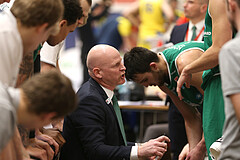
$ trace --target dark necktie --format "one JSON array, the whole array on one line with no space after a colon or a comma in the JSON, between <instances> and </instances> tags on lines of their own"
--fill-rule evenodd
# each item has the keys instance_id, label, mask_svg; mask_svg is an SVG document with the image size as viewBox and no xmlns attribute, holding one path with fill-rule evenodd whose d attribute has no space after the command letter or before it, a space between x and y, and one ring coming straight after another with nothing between
<instances>
[{"instance_id":1,"label":"dark necktie","mask_svg":"<svg viewBox=\"0 0 240 160\"><path fill-rule=\"evenodd\" d=\"M122 138L123 136L125 146L127 146L126 136L125 133L123 123L120 109L118 103L117 99L115 95L114 94L112 99L113 105L113 107L115 111L118 121L122 135Z\"/></svg>"},{"instance_id":2,"label":"dark necktie","mask_svg":"<svg viewBox=\"0 0 240 160\"><path fill-rule=\"evenodd\" d=\"M193 26L192 29L193 32L191 40L194 40L196 37L196 28L197 30L196 26Z\"/></svg>"}]
</instances>

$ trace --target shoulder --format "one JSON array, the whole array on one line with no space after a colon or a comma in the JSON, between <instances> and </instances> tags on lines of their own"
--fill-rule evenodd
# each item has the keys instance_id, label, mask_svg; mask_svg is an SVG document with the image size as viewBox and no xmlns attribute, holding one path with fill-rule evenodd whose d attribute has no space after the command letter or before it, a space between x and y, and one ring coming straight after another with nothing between
<instances>
[{"instance_id":1,"label":"shoulder","mask_svg":"<svg viewBox=\"0 0 240 160\"><path fill-rule=\"evenodd\" d=\"M0 29L2 31L10 31L12 30L17 31L17 23L16 19L13 15L10 10L5 10L7 11L0 12L0 20L1 18L0 24L5 24L0 26L2 27Z\"/></svg>"},{"instance_id":2,"label":"shoulder","mask_svg":"<svg viewBox=\"0 0 240 160\"><path fill-rule=\"evenodd\" d=\"M179 72L181 72L183 68L187 65L191 63L197 59L203 54L203 50L202 50L199 48L191 48L193 49L186 50L180 53L178 57L176 58L176 62Z\"/></svg>"},{"instance_id":3,"label":"shoulder","mask_svg":"<svg viewBox=\"0 0 240 160\"><path fill-rule=\"evenodd\" d=\"M186 23L179 25L175 25L173 29L176 30L183 29L187 29L187 28L189 24L190 23Z\"/></svg>"},{"instance_id":4,"label":"shoulder","mask_svg":"<svg viewBox=\"0 0 240 160\"><path fill-rule=\"evenodd\" d=\"M239 45L240 41L240 37L237 37L233 39L224 44L220 52L219 57L220 61L226 61L228 59L236 59L237 61L237 56L239 59L240 55L239 53L240 51L240 47Z\"/></svg>"},{"instance_id":5,"label":"shoulder","mask_svg":"<svg viewBox=\"0 0 240 160\"><path fill-rule=\"evenodd\" d=\"M5 43L9 43L10 40L12 45L13 46L22 46L22 42L20 34L17 27L17 23L16 19L12 14L10 11L4 11L0 13L0 32L0 38L1 44ZM4 45L3 45L3 46L7 47Z\"/></svg>"},{"instance_id":6,"label":"shoulder","mask_svg":"<svg viewBox=\"0 0 240 160\"><path fill-rule=\"evenodd\" d=\"M52 65L56 67L57 63L57 61L59 58L59 54L64 42L63 40L62 42L61 42L55 46L51 46L46 42L44 43L42 48L40 52L41 57L41 61Z\"/></svg>"},{"instance_id":7,"label":"shoulder","mask_svg":"<svg viewBox=\"0 0 240 160\"><path fill-rule=\"evenodd\" d=\"M103 105L104 101L104 91L99 84L91 79L90 80L83 84L81 88L78 90L77 95L77 96L79 100L79 104L90 105Z\"/></svg>"}]
</instances>

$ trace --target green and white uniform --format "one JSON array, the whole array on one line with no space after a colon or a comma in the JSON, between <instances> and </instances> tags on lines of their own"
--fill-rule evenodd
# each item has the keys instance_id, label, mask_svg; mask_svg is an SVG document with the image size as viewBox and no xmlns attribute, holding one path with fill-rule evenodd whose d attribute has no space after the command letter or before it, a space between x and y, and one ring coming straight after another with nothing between
<instances>
[{"instance_id":1,"label":"green and white uniform","mask_svg":"<svg viewBox=\"0 0 240 160\"><path fill-rule=\"evenodd\" d=\"M225 118L224 109L224 104L222 91L221 86L221 80L220 75L219 66L214 67L214 68L204 71L202 76L203 80L202 86L201 86L204 91L203 113L203 126L204 136L208 154L210 153L209 151L210 145L222 136L222 132ZM212 19L208 8L208 12L206 14L205 21L205 25L204 38L205 50L207 50L212 44ZM209 155L209 159L211 159L210 157Z\"/></svg>"},{"instance_id":2,"label":"green and white uniform","mask_svg":"<svg viewBox=\"0 0 240 160\"><path fill-rule=\"evenodd\" d=\"M167 65L169 76L170 83L165 85L177 95L176 89L177 85L177 81L179 77L179 72L177 66L177 58L182 54L190 50L196 49L197 50L202 50L200 51L204 52L204 43L200 41L192 41L188 42L185 42L179 43L167 49L160 53L167 64ZM185 84L184 84L181 90L184 98L183 101L192 106L198 107L196 106L202 106L203 101L203 97L201 93L194 87L192 86L189 88L185 87Z\"/></svg>"}]
</instances>

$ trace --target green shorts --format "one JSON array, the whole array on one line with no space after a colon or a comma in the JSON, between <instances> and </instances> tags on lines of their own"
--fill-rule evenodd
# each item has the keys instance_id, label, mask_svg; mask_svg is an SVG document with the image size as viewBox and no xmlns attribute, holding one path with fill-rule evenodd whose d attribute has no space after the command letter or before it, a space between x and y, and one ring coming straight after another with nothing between
<instances>
[{"instance_id":1,"label":"green shorts","mask_svg":"<svg viewBox=\"0 0 240 160\"><path fill-rule=\"evenodd\" d=\"M213 76L206 86L205 90L204 91L203 112L203 128L204 136L208 154L209 156L209 149L212 143L222 136L222 132L225 118L224 107L224 103L222 91L221 86L221 80L220 75L216 75L218 76Z\"/></svg>"}]
</instances>

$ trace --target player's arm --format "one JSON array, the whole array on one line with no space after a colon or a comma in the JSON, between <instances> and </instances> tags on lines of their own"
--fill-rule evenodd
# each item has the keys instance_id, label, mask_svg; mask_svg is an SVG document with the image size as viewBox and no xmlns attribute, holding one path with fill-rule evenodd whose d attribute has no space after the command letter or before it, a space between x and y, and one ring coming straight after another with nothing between
<instances>
[{"instance_id":1,"label":"player's arm","mask_svg":"<svg viewBox=\"0 0 240 160\"><path fill-rule=\"evenodd\" d=\"M236 116L238 120L238 121L240 125L240 93L235 93L237 94L233 94L229 96L231 100L233 106L235 110Z\"/></svg>"},{"instance_id":2,"label":"player's arm","mask_svg":"<svg viewBox=\"0 0 240 160\"><path fill-rule=\"evenodd\" d=\"M221 0L209 0L209 5L210 13L212 17L212 46L207 49L204 54L201 55L199 59L188 65L184 68L184 72L190 74L205 70L210 69L218 65L218 55L220 50L223 45L224 44L231 39L232 39L232 29L227 17L225 1Z\"/></svg>"},{"instance_id":3,"label":"player's arm","mask_svg":"<svg viewBox=\"0 0 240 160\"><path fill-rule=\"evenodd\" d=\"M196 49L188 51L181 55L179 57L177 60L177 67L180 75L181 75L183 70L187 65L192 63L192 62L196 60L203 54L205 54L202 51ZM202 73L204 72L198 72L191 75L191 77L190 82L188 87L190 87L190 85L191 85L198 89L201 94L203 95L204 93L202 89L201 90L202 78ZM181 97L182 97L180 93L179 95Z\"/></svg>"},{"instance_id":4,"label":"player's arm","mask_svg":"<svg viewBox=\"0 0 240 160\"><path fill-rule=\"evenodd\" d=\"M182 115L184 119L185 123L186 130L188 141L190 146L190 150L192 149L198 144L202 137L202 122L200 113L198 112L196 108L191 106L187 104L183 101L178 98L174 93L165 86L159 86L161 90L162 90L167 94L169 95L171 99L178 109Z\"/></svg>"},{"instance_id":5,"label":"player's arm","mask_svg":"<svg viewBox=\"0 0 240 160\"><path fill-rule=\"evenodd\" d=\"M41 60L41 72L44 72L52 70L50 69L55 69L56 67L48 63L42 62Z\"/></svg>"},{"instance_id":6,"label":"player's arm","mask_svg":"<svg viewBox=\"0 0 240 160\"><path fill-rule=\"evenodd\" d=\"M228 20L225 5L225 1L221 0L213 0L209 1L209 8L212 18L212 46L207 49L204 54L201 55L200 58L191 63L185 67L184 68L178 80L177 91L179 95L180 99L181 97L181 88L184 83L186 83L187 88L190 84L191 74L210 69L218 65L218 58L219 52L224 43L228 42L232 37L232 33L231 26Z\"/></svg>"}]
</instances>

